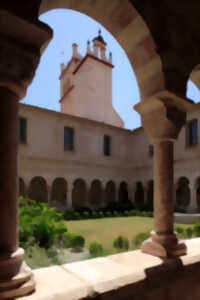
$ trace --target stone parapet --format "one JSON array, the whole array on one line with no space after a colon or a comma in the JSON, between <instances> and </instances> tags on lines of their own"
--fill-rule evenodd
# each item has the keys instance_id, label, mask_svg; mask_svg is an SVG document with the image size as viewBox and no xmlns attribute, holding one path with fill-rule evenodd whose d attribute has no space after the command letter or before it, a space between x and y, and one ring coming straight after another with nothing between
<instances>
[{"instance_id":1,"label":"stone parapet","mask_svg":"<svg viewBox=\"0 0 200 300\"><path fill-rule=\"evenodd\" d=\"M192 300L199 300L200 288L198 279L200 275L200 239L194 239L186 241L188 249L188 254L178 259L169 259L165 260L143 253L139 250L114 255L104 258L100 258L73 263L60 266L56 266L35 270L34 274L36 282L36 293L19 299L23 300L53 300L104 299L119 299L128 300L132 299L137 300L141 299L150 300L160 299L165 300L173 300L177 299L190 300L192 295Z\"/></svg>"}]
</instances>

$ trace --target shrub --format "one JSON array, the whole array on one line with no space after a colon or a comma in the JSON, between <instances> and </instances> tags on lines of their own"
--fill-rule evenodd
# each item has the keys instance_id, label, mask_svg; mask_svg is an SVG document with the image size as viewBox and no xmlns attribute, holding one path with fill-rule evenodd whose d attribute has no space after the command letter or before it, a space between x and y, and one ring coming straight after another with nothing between
<instances>
[{"instance_id":1,"label":"shrub","mask_svg":"<svg viewBox=\"0 0 200 300\"><path fill-rule=\"evenodd\" d=\"M70 232L66 232L63 236L63 247L66 248L71 248L72 246L72 240L74 236L74 234Z\"/></svg>"},{"instance_id":2,"label":"shrub","mask_svg":"<svg viewBox=\"0 0 200 300\"><path fill-rule=\"evenodd\" d=\"M119 216L119 213L116 211L114 211L113 214L115 217Z\"/></svg>"},{"instance_id":3,"label":"shrub","mask_svg":"<svg viewBox=\"0 0 200 300\"><path fill-rule=\"evenodd\" d=\"M89 251L91 256L93 257L97 257L103 255L103 246L99 243L95 241L93 242L91 242L89 246Z\"/></svg>"},{"instance_id":4,"label":"shrub","mask_svg":"<svg viewBox=\"0 0 200 300\"><path fill-rule=\"evenodd\" d=\"M124 216L129 216L129 212L130 211L126 210L123 212Z\"/></svg>"},{"instance_id":5,"label":"shrub","mask_svg":"<svg viewBox=\"0 0 200 300\"><path fill-rule=\"evenodd\" d=\"M174 226L175 233L176 231L177 233L179 238L185 238L185 232L184 228L178 225Z\"/></svg>"},{"instance_id":6,"label":"shrub","mask_svg":"<svg viewBox=\"0 0 200 300\"><path fill-rule=\"evenodd\" d=\"M192 239L193 234L193 230L194 232L193 227L189 226L191 227L188 227L185 229L186 237L190 239L191 237Z\"/></svg>"},{"instance_id":7,"label":"shrub","mask_svg":"<svg viewBox=\"0 0 200 300\"><path fill-rule=\"evenodd\" d=\"M200 237L200 223L196 223L194 226L194 232L196 237Z\"/></svg>"},{"instance_id":8,"label":"shrub","mask_svg":"<svg viewBox=\"0 0 200 300\"><path fill-rule=\"evenodd\" d=\"M114 239L113 244L114 248L116 248L118 250L128 250L129 248L129 242L127 238L121 235Z\"/></svg>"},{"instance_id":9,"label":"shrub","mask_svg":"<svg viewBox=\"0 0 200 300\"><path fill-rule=\"evenodd\" d=\"M98 214L96 211L92 211L91 215L92 217L93 218L97 218Z\"/></svg>"},{"instance_id":10,"label":"shrub","mask_svg":"<svg viewBox=\"0 0 200 300\"><path fill-rule=\"evenodd\" d=\"M80 235L74 235L71 240L71 246L73 251L76 252L81 252L83 247L84 247L85 241L85 239Z\"/></svg>"},{"instance_id":11,"label":"shrub","mask_svg":"<svg viewBox=\"0 0 200 300\"><path fill-rule=\"evenodd\" d=\"M105 214L106 217L111 217L112 215L110 211L106 211Z\"/></svg>"},{"instance_id":12,"label":"shrub","mask_svg":"<svg viewBox=\"0 0 200 300\"><path fill-rule=\"evenodd\" d=\"M134 236L132 240L132 244L133 248L139 248L143 242L144 241L149 238L149 232L143 232L139 233L135 236Z\"/></svg>"},{"instance_id":13,"label":"shrub","mask_svg":"<svg viewBox=\"0 0 200 300\"><path fill-rule=\"evenodd\" d=\"M65 232L67 232L67 227L63 220L63 214L59 213L53 208L49 208L47 204L43 203L38 203L35 201L30 200L19 197L19 227L20 245L26 249L30 243L30 237L34 238L34 242L41 247L48 248L55 244L57 244L60 239Z\"/></svg>"},{"instance_id":14,"label":"shrub","mask_svg":"<svg viewBox=\"0 0 200 300\"><path fill-rule=\"evenodd\" d=\"M89 217L89 212L88 211L84 211L82 215L84 219L88 219Z\"/></svg>"},{"instance_id":15,"label":"shrub","mask_svg":"<svg viewBox=\"0 0 200 300\"><path fill-rule=\"evenodd\" d=\"M78 212L74 212L73 214L73 218L74 220L78 220L81 219L81 214Z\"/></svg>"},{"instance_id":16,"label":"shrub","mask_svg":"<svg viewBox=\"0 0 200 300\"><path fill-rule=\"evenodd\" d=\"M101 218L105 217L104 216L103 212L101 211L98 212L98 217Z\"/></svg>"}]
</instances>

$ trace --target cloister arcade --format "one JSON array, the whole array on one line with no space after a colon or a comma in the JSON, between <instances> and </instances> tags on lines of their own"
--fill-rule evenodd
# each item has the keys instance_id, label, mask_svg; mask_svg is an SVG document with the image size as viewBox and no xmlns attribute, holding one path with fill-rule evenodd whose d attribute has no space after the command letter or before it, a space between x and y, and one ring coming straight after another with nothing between
<instances>
[{"instance_id":1,"label":"cloister arcade","mask_svg":"<svg viewBox=\"0 0 200 300\"><path fill-rule=\"evenodd\" d=\"M129 200L135 208L141 208L145 206L147 208L152 209L153 205L153 197L154 191L153 180L148 180L144 182L139 181L134 183L128 183L124 181L117 183L115 181L111 180L104 182L98 179L93 180L89 182L87 179L81 178L76 178L73 182L69 181L65 178L60 177L53 179L52 183L48 184L48 180L40 176L36 176L30 180L30 182L26 185L23 178L19 176L19 183L18 192L19 196L23 196L25 198L29 198L40 202L46 202L50 205L55 207L60 210L74 210L82 208L87 208L100 210L102 208L108 207L114 203L122 203L126 204ZM175 199L175 208L184 212L189 212L196 209L196 213L200 208L200 180L198 177L191 185L191 181L186 177L181 177L174 183Z\"/></svg>"}]
</instances>

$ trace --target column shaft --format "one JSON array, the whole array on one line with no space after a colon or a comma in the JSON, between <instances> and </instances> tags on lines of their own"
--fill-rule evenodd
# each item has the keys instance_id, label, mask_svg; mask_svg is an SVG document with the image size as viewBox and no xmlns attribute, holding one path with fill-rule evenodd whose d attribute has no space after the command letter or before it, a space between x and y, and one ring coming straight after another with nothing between
<instances>
[{"instance_id":1,"label":"column shaft","mask_svg":"<svg viewBox=\"0 0 200 300\"><path fill-rule=\"evenodd\" d=\"M17 166L18 132L18 97L13 93L6 88L0 87L1 106L0 115L0 134L1 138L0 155L0 226L0 256L7 255L16 251L18 247L18 214L17 191Z\"/></svg>"},{"instance_id":2,"label":"column shaft","mask_svg":"<svg viewBox=\"0 0 200 300\"><path fill-rule=\"evenodd\" d=\"M156 143L154 147L154 210L155 214L154 225L155 232L159 234L173 234L173 219L174 203L173 182L173 178L174 174L173 169L174 169L173 162L173 142L169 141L161 141Z\"/></svg>"}]
</instances>

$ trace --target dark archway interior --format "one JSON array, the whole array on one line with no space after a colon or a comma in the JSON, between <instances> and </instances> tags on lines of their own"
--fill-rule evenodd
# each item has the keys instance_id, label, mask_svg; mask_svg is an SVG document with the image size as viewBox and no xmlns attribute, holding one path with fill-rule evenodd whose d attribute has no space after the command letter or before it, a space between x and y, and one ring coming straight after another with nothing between
<instances>
[{"instance_id":1,"label":"dark archway interior","mask_svg":"<svg viewBox=\"0 0 200 300\"><path fill-rule=\"evenodd\" d=\"M82 179L76 179L74 183L72 193L72 205L74 209L76 209L83 208L87 206L87 190L85 181Z\"/></svg>"},{"instance_id":2,"label":"dark archway interior","mask_svg":"<svg viewBox=\"0 0 200 300\"><path fill-rule=\"evenodd\" d=\"M120 183L119 194L119 203L124 204L128 203L129 199L128 198L128 184L126 182L122 182Z\"/></svg>"},{"instance_id":3,"label":"dark archway interior","mask_svg":"<svg viewBox=\"0 0 200 300\"><path fill-rule=\"evenodd\" d=\"M90 206L94 209L98 209L102 207L103 203L103 191L101 182L99 180L96 180L92 181L89 193L89 200Z\"/></svg>"},{"instance_id":4,"label":"dark archway interior","mask_svg":"<svg viewBox=\"0 0 200 300\"><path fill-rule=\"evenodd\" d=\"M190 202L190 194L189 181L186 177L182 177L179 179L178 186L176 192L176 204L178 208L185 208L189 206Z\"/></svg>"},{"instance_id":5,"label":"dark archway interior","mask_svg":"<svg viewBox=\"0 0 200 300\"><path fill-rule=\"evenodd\" d=\"M139 207L144 205L144 188L142 182L137 182L136 185L135 198L135 202L136 206L140 206Z\"/></svg>"},{"instance_id":6,"label":"dark archway interior","mask_svg":"<svg viewBox=\"0 0 200 300\"><path fill-rule=\"evenodd\" d=\"M21 196L26 197L26 188L24 180L20 177L19 178L19 182L18 195Z\"/></svg>"},{"instance_id":7,"label":"dark archway interior","mask_svg":"<svg viewBox=\"0 0 200 300\"><path fill-rule=\"evenodd\" d=\"M48 202L48 194L47 185L45 179L43 177L37 176L32 179L30 183L29 188L28 194L29 198L38 202Z\"/></svg>"},{"instance_id":8,"label":"dark archway interior","mask_svg":"<svg viewBox=\"0 0 200 300\"><path fill-rule=\"evenodd\" d=\"M149 208L149 209L153 209L154 203L154 184L153 180L150 180L148 183L147 198L147 204Z\"/></svg>"},{"instance_id":9,"label":"dark archway interior","mask_svg":"<svg viewBox=\"0 0 200 300\"><path fill-rule=\"evenodd\" d=\"M52 204L58 208L61 208L66 206L67 196L67 183L65 179L63 178L56 178L53 182L51 190L51 204Z\"/></svg>"},{"instance_id":10,"label":"dark archway interior","mask_svg":"<svg viewBox=\"0 0 200 300\"><path fill-rule=\"evenodd\" d=\"M106 185L105 192L104 203L105 201L105 206L107 206L113 203L115 203L116 199L116 190L115 183L113 181L109 181Z\"/></svg>"}]
</instances>

